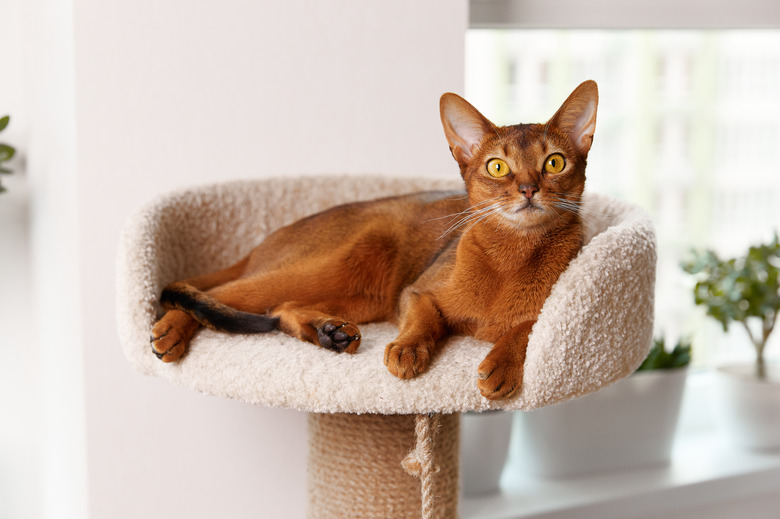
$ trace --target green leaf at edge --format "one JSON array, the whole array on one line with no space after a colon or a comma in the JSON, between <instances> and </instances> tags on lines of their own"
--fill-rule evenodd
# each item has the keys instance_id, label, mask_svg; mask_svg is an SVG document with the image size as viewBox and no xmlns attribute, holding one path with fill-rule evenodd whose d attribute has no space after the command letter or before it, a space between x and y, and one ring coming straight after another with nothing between
<instances>
[{"instance_id":1,"label":"green leaf at edge","mask_svg":"<svg viewBox=\"0 0 780 519\"><path fill-rule=\"evenodd\" d=\"M8 145L4 144L0 144L0 162L4 162L9 160L14 156L16 149Z\"/></svg>"}]
</instances>

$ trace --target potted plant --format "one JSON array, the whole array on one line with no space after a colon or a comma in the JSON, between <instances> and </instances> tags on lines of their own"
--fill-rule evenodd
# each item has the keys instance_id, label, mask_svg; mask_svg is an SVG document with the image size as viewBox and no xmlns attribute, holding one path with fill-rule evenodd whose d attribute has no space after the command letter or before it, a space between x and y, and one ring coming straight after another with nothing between
<instances>
[{"instance_id":1,"label":"potted plant","mask_svg":"<svg viewBox=\"0 0 780 519\"><path fill-rule=\"evenodd\" d=\"M0 174L9 174L13 171L4 167L3 163L10 160L15 155L15 149L11 146L6 144L0 143ZM7 115L0 118L0 132L6 128L10 120L10 116ZM0 182L0 193L4 192L5 189Z\"/></svg>"},{"instance_id":2,"label":"potted plant","mask_svg":"<svg viewBox=\"0 0 780 519\"><path fill-rule=\"evenodd\" d=\"M686 339L679 340L672 350L666 350L664 338L656 338L646 360L633 375L595 393L570 401L525 413L518 413L518 432L513 452L517 459L511 465L534 476L553 477L568 477L587 473L669 463L687 372L685 368L690 362L690 342Z\"/></svg>"},{"instance_id":3,"label":"potted plant","mask_svg":"<svg viewBox=\"0 0 780 519\"><path fill-rule=\"evenodd\" d=\"M506 462L511 438L513 418L514 413L502 411L486 411L481 413L473 412L461 414L461 460L462 488L464 496L469 497L480 496L498 492L500 479Z\"/></svg>"},{"instance_id":4,"label":"potted plant","mask_svg":"<svg viewBox=\"0 0 780 519\"><path fill-rule=\"evenodd\" d=\"M780 307L780 244L776 232L771 242L750 247L745 255L724 260L711 250L695 253L690 261L684 262L682 268L696 279L694 290L695 303L706 308L706 313L721 324L725 332L732 323L738 323L745 331L755 350L755 362L750 365L735 364L720 366L717 370L717 386L718 404L715 408L723 419L723 426L737 444L752 448L769 448L780 447L780 373L765 361L765 349L774 328Z\"/></svg>"}]
</instances>

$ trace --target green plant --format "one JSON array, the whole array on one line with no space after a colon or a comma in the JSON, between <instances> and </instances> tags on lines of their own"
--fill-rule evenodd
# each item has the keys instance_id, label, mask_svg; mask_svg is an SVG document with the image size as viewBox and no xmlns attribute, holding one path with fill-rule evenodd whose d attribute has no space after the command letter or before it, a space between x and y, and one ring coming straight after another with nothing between
<instances>
[{"instance_id":1,"label":"green plant","mask_svg":"<svg viewBox=\"0 0 780 519\"><path fill-rule=\"evenodd\" d=\"M780 243L776 232L771 242L751 247L745 255L722 261L713 251L695 252L693 259L682 264L682 268L696 279L694 294L696 304L704 306L708 315L720 322L726 332L732 321L740 323L746 331L755 349L756 357L756 377L761 380L766 378L764 351L768 339L773 330L780 305ZM756 331L752 328L750 322L760 321L760 330Z\"/></svg>"},{"instance_id":2,"label":"green plant","mask_svg":"<svg viewBox=\"0 0 780 519\"><path fill-rule=\"evenodd\" d=\"M646 358L636 371L645 371L663 369L673 369L685 367L690 363L691 357L691 343L689 339L685 338L681 338L670 352L666 350L664 337L653 338L653 344Z\"/></svg>"},{"instance_id":3,"label":"green plant","mask_svg":"<svg viewBox=\"0 0 780 519\"><path fill-rule=\"evenodd\" d=\"M15 153L15 148L6 144L0 143L0 174L9 174L13 171L2 166L2 163L11 159ZM0 132L6 128L10 120L10 116L6 115L0 119ZM0 182L0 193L4 192L5 189Z\"/></svg>"}]
</instances>

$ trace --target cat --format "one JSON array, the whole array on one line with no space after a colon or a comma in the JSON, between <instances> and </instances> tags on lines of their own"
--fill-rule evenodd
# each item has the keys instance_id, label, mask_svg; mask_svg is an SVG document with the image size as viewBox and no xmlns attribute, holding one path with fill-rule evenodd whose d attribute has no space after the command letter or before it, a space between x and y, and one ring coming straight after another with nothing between
<instances>
[{"instance_id":1,"label":"cat","mask_svg":"<svg viewBox=\"0 0 780 519\"><path fill-rule=\"evenodd\" d=\"M387 320L398 324L399 336L385 348L384 362L389 372L404 380L425 372L436 349L448 335L468 335L494 344L477 369L477 387L487 399L508 399L521 389L528 336L555 282L583 245L583 230L580 212L587 158L595 130L598 95L597 83L588 80L577 87L547 123L497 127L460 96L447 92L440 99L440 114L447 142L465 183L466 192L424 192L338 206L274 231L243 260L224 270L173 283L163 290L160 300L165 315L153 326L150 341L154 354L165 363L180 360L200 325L235 333L259 333L276 329L335 352L355 353L362 339L357 324Z\"/></svg>"}]
</instances>

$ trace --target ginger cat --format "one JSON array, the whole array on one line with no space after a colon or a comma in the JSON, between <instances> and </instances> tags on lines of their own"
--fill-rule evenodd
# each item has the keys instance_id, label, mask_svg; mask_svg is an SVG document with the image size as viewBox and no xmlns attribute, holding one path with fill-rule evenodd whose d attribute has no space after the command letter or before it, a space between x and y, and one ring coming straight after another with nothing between
<instances>
[{"instance_id":1,"label":"ginger cat","mask_svg":"<svg viewBox=\"0 0 780 519\"><path fill-rule=\"evenodd\" d=\"M165 363L182 358L194 333L201 325L235 333L255 333L278 329L331 351L354 353L361 343L359 323L386 320L398 323L400 334L385 350L384 361L390 373L404 379L424 373L437 346L450 334L470 335L495 344L479 366L477 386L488 399L504 399L516 394L521 386L528 336L553 285L582 246L583 235L579 207L584 186L586 161L595 129L598 95L596 83L588 81L579 85L547 123L496 127L463 98L449 92L441 97L440 108L445 135L465 183L466 192L427 192L344 205L307 217L272 233L244 259L228 269L171 284L162 292L161 303L166 312L153 328L151 338L152 351Z\"/></svg>"}]
</instances>

